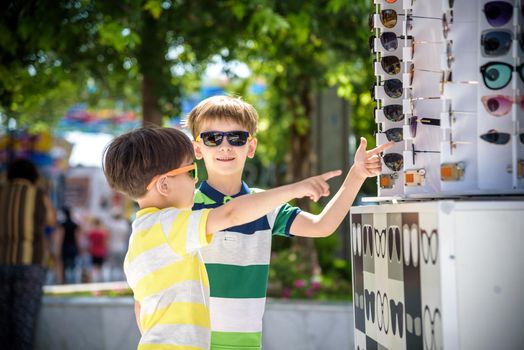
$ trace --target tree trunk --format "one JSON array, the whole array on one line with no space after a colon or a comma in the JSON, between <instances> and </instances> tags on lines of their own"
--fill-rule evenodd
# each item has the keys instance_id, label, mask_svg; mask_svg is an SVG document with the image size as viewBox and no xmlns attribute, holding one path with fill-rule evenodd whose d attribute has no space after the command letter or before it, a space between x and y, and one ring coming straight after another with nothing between
<instances>
[{"instance_id":1,"label":"tree trunk","mask_svg":"<svg viewBox=\"0 0 524 350\"><path fill-rule=\"evenodd\" d=\"M290 135L291 147L291 176L292 182L299 181L312 175L312 157L311 128L313 109L311 86L311 80L307 77L302 77L302 79L298 79L299 85L301 82L301 90L297 100L297 96L290 96L289 101L294 120L292 126ZM302 254L306 260L310 261L311 271L309 271L311 276L319 275L321 271L316 250L313 239L307 238L296 237L292 244L294 249L298 249ZM307 198L302 198L297 200L298 207L306 211L311 211L310 200ZM304 126L304 122L299 121L304 118L307 120L307 126Z\"/></svg>"},{"instance_id":2,"label":"tree trunk","mask_svg":"<svg viewBox=\"0 0 524 350\"><path fill-rule=\"evenodd\" d=\"M162 114L159 107L158 98L154 92L154 77L146 75L148 73L143 73L141 91L142 89L142 102L143 122L143 126L152 126L150 125L162 126Z\"/></svg>"},{"instance_id":3,"label":"tree trunk","mask_svg":"<svg viewBox=\"0 0 524 350\"><path fill-rule=\"evenodd\" d=\"M137 57L139 61L139 67L142 78L141 90L142 94L142 102L143 124L145 126L157 125L162 126L162 113L160 103L160 91L165 83L164 80L170 78L166 74L165 70L168 65L165 58L166 50L166 34L162 29L157 20L153 17L149 11L143 10L142 14L143 20L143 25L140 31L141 43L138 49Z\"/></svg>"}]
</instances>

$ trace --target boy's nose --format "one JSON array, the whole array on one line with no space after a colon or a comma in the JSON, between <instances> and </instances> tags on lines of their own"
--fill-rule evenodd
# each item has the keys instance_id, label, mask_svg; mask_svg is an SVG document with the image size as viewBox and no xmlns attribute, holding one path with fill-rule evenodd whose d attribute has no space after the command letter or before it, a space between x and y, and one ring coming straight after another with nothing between
<instances>
[{"instance_id":1,"label":"boy's nose","mask_svg":"<svg viewBox=\"0 0 524 350\"><path fill-rule=\"evenodd\" d=\"M222 142L219 146L219 148L224 149L231 149L232 147L227 139L228 138L224 138Z\"/></svg>"}]
</instances>

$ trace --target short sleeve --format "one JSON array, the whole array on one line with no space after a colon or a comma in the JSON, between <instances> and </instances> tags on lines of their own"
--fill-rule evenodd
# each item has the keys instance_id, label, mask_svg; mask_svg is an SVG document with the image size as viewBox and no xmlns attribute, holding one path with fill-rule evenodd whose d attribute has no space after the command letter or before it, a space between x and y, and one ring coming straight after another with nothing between
<instances>
[{"instance_id":1,"label":"short sleeve","mask_svg":"<svg viewBox=\"0 0 524 350\"><path fill-rule=\"evenodd\" d=\"M297 207L294 207L286 203L279 208L272 230L272 234L280 236L290 237L294 236L290 232L290 228L294 220L301 210Z\"/></svg>"},{"instance_id":2,"label":"short sleeve","mask_svg":"<svg viewBox=\"0 0 524 350\"><path fill-rule=\"evenodd\" d=\"M212 237L211 233L208 235L206 231L206 226L209 213L211 209L203 209L201 210L193 210L181 211L175 220L169 236L170 245L177 251L183 254L190 254L210 244Z\"/></svg>"}]
</instances>

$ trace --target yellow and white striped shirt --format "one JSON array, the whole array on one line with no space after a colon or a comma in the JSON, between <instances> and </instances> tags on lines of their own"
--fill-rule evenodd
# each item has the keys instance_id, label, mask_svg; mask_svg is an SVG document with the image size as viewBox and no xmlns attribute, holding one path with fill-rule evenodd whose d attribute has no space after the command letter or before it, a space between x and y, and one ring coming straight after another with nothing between
<instances>
[{"instance_id":1,"label":"yellow and white striped shirt","mask_svg":"<svg viewBox=\"0 0 524 350\"><path fill-rule=\"evenodd\" d=\"M161 209L153 208L146 208L139 211L134 222L127 255L124 264L124 269L128 282L134 293L134 298L141 304L140 317L142 336L138 349L208 349L210 345L209 285L207 273L199 252L200 248L209 245L212 236L206 234L205 230L209 209L195 211L172 208Z\"/></svg>"}]
</instances>

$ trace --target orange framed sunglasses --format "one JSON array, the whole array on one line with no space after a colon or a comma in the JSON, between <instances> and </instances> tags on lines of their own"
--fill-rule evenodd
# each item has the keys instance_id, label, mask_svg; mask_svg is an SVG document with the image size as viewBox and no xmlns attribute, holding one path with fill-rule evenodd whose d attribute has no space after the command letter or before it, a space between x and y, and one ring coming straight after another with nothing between
<instances>
[{"instance_id":1,"label":"orange framed sunglasses","mask_svg":"<svg viewBox=\"0 0 524 350\"><path fill-rule=\"evenodd\" d=\"M183 173L188 172L190 176L194 179L198 179L198 172L196 163L193 163L193 164L175 169L172 170L163 174L157 175L153 178L146 188L149 191L156 183L162 176L172 177Z\"/></svg>"}]
</instances>

